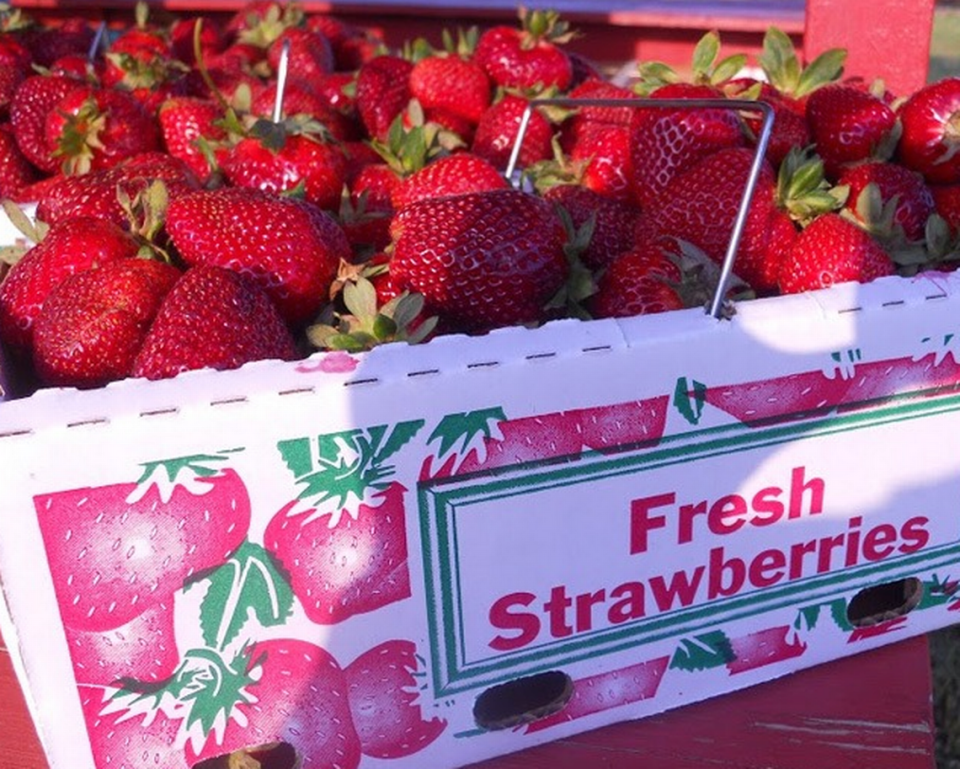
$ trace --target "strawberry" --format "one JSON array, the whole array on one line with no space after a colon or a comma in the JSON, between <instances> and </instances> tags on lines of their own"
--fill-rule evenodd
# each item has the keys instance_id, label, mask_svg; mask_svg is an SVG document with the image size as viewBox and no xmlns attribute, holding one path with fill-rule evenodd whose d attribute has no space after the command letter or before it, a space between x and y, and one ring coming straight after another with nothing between
<instances>
[{"instance_id":1,"label":"strawberry","mask_svg":"<svg viewBox=\"0 0 960 769\"><path fill-rule=\"evenodd\" d=\"M238 692L228 691L219 695L219 703L239 693L241 698L234 706L223 733L222 742L218 742L212 730L199 755L194 757L189 749L186 765L193 766L198 758L207 758L235 751L248 746L285 742L294 748L298 756L297 765L307 769L357 769L361 760L360 743L352 721L345 674L331 654L320 646L301 640L279 638L259 641L245 650L246 670L241 675L242 689Z\"/></svg>"},{"instance_id":2,"label":"strawberry","mask_svg":"<svg viewBox=\"0 0 960 769\"><path fill-rule=\"evenodd\" d=\"M216 169L209 154L223 153L222 144L227 140L227 132L219 122L223 117L223 111L216 101L192 96L180 96L167 98L159 108L158 117L163 147L166 152L186 163L199 181L206 182Z\"/></svg>"},{"instance_id":3,"label":"strawberry","mask_svg":"<svg viewBox=\"0 0 960 769\"><path fill-rule=\"evenodd\" d=\"M640 244L634 249L618 256L607 268L599 279L596 293L589 298L589 308L592 316L597 318L620 317L657 313L684 308L684 302L677 289L682 277L676 262L678 247L672 239L664 238Z\"/></svg>"},{"instance_id":4,"label":"strawberry","mask_svg":"<svg viewBox=\"0 0 960 769\"><path fill-rule=\"evenodd\" d=\"M271 297L288 323L297 326L311 319L326 298L341 261L349 258L350 248L344 232L333 218L309 202L278 197L259 190L240 188L222 188L217 190L199 191L171 201L167 212L166 229L177 251L188 265L209 264L224 266L250 275Z\"/></svg>"},{"instance_id":5,"label":"strawberry","mask_svg":"<svg viewBox=\"0 0 960 769\"><path fill-rule=\"evenodd\" d=\"M409 597L410 585L407 570L407 549L404 508L404 488L396 482L370 496L370 504L360 502L354 511L347 508L322 515L317 509L296 501L287 504L268 522L264 535L264 545L287 570L294 593L300 599L307 617L318 624L329 625Z\"/></svg>"},{"instance_id":6,"label":"strawberry","mask_svg":"<svg viewBox=\"0 0 960 769\"><path fill-rule=\"evenodd\" d=\"M174 19L170 26L170 48L171 54L174 59L187 65L196 65L194 38L196 28L200 26L200 37L199 44L202 58L206 59L222 51L227 44L222 27L218 18L211 15L202 15L192 14L188 16L182 16Z\"/></svg>"},{"instance_id":7,"label":"strawberry","mask_svg":"<svg viewBox=\"0 0 960 769\"><path fill-rule=\"evenodd\" d=\"M929 186L935 205L936 213L945 220L954 235L960 234L960 183L952 184L933 184Z\"/></svg>"},{"instance_id":8,"label":"strawberry","mask_svg":"<svg viewBox=\"0 0 960 769\"><path fill-rule=\"evenodd\" d=\"M718 265L724 259L754 157L753 150L741 147L715 152L673 178L660 195L649 203L639 217L636 238L638 243L657 235L666 235L686 240L705 252ZM780 263L797 234L791 216L779 207L777 184L772 168L764 161L754 190L737 253L734 271L758 292L768 293L776 288Z\"/></svg>"},{"instance_id":9,"label":"strawberry","mask_svg":"<svg viewBox=\"0 0 960 769\"><path fill-rule=\"evenodd\" d=\"M330 105L328 101L306 81L297 76L288 77L283 95L283 114L301 120L308 118L320 125L333 138L346 141L355 138L358 132L354 121ZM250 111L253 116L268 118L273 115L277 94L278 82L271 82L259 91L251 102Z\"/></svg>"},{"instance_id":10,"label":"strawberry","mask_svg":"<svg viewBox=\"0 0 960 769\"><path fill-rule=\"evenodd\" d=\"M134 360L164 297L180 276L179 270L166 263L142 259L118 259L68 277L58 284L47 297L35 322L33 354L34 367L41 384L90 388L127 377L131 372Z\"/></svg>"},{"instance_id":11,"label":"strawberry","mask_svg":"<svg viewBox=\"0 0 960 769\"><path fill-rule=\"evenodd\" d=\"M73 274L110 261L136 255L140 244L116 224L91 217L80 217L53 224L40 242L35 245L12 267L0 286L0 340L11 349L28 352L32 346L34 324L48 295L61 281Z\"/></svg>"},{"instance_id":12,"label":"strawberry","mask_svg":"<svg viewBox=\"0 0 960 769\"><path fill-rule=\"evenodd\" d=\"M544 318L544 306L565 282L568 270L564 249L565 231L550 204L530 194L507 188L422 200L398 210L391 229L395 248L390 268L399 284L426 297L428 314L434 314L455 326L475 333L496 327L537 322Z\"/></svg>"},{"instance_id":13,"label":"strawberry","mask_svg":"<svg viewBox=\"0 0 960 769\"><path fill-rule=\"evenodd\" d=\"M463 32L460 37L459 45L455 45L449 33L445 33L447 51L433 52L416 61L409 75L409 86L412 97L418 100L428 115L432 112L442 112L462 119L475 126L492 100L491 82L482 66L470 57L470 50L475 43Z\"/></svg>"},{"instance_id":14,"label":"strawberry","mask_svg":"<svg viewBox=\"0 0 960 769\"><path fill-rule=\"evenodd\" d=\"M148 24L145 17L145 11L139 10L147 6L140 6L137 11L138 23L121 31L112 41L105 56L105 64L102 75L102 85L112 89L121 88L128 91L154 88L169 77L168 69L172 60L172 52L169 39L164 30Z\"/></svg>"},{"instance_id":15,"label":"strawberry","mask_svg":"<svg viewBox=\"0 0 960 769\"><path fill-rule=\"evenodd\" d=\"M15 196L24 188L36 181L37 177L36 169L24 156L16 142L12 128L9 123L0 123L0 198L7 198Z\"/></svg>"},{"instance_id":16,"label":"strawberry","mask_svg":"<svg viewBox=\"0 0 960 769\"><path fill-rule=\"evenodd\" d=\"M787 294L823 288L839 283L850 281L865 283L894 272L894 264L887 252L869 234L836 213L825 213L815 218L800 234L780 265L779 282L780 291Z\"/></svg>"},{"instance_id":17,"label":"strawberry","mask_svg":"<svg viewBox=\"0 0 960 769\"><path fill-rule=\"evenodd\" d=\"M420 681L426 673L413 643L406 640L390 640L373 647L359 656L344 669L351 714L363 754L374 758L393 759L411 755L420 751L437 739L446 728L447 722L438 716L426 718L419 691L426 687Z\"/></svg>"},{"instance_id":18,"label":"strawberry","mask_svg":"<svg viewBox=\"0 0 960 769\"><path fill-rule=\"evenodd\" d=\"M330 41L321 31L303 26L290 26L285 28L267 48L267 61L274 72L278 70L282 52L285 44L289 45L288 67L291 72L296 72L299 77L307 81L313 81L333 71L334 67L334 56Z\"/></svg>"},{"instance_id":19,"label":"strawberry","mask_svg":"<svg viewBox=\"0 0 960 769\"><path fill-rule=\"evenodd\" d=\"M359 170L349 184L349 196L340 206L340 221L353 249L371 248L377 250L385 248L390 242L389 228L394 212L391 198L394 191L401 182L400 177L387 163L375 163L365 166Z\"/></svg>"},{"instance_id":20,"label":"strawberry","mask_svg":"<svg viewBox=\"0 0 960 769\"><path fill-rule=\"evenodd\" d=\"M885 160L891 157L899 136L896 113L882 99L863 89L852 85L838 83L821 87L807 98L806 115L817 152L823 159L827 177L836 179L844 166L870 159Z\"/></svg>"},{"instance_id":21,"label":"strawberry","mask_svg":"<svg viewBox=\"0 0 960 769\"><path fill-rule=\"evenodd\" d=\"M910 96L899 108L898 115L902 130L897 149L897 159L904 165L922 174L930 183L951 184L960 181L960 88L960 78L950 77L922 87Z\"/></svg>"},{"instance_id":22,"label":"strawberry","mask_svg":"<svg viewBox=\"0 0 960 769\"><path fill-rule=\"evenodd\" d=\"M410 76L414 66L412 62L397 55L385 54L374 58L363 64L357 73L355 98L357 110L363 125L371 138L386 141L390 127L395 118L403 112L411 98L410 83Z\"/></svg>"},{"instance_id":23,"label":"strawberry","mask_svg":"<svg viewBox=\"0 0 960 769\"><path fill-rule=\"evenodd\" d=\"M133 363L131 375L151 379L169 378L185 371L207 368L222 370L233 369L251 361L267 359L291 360L297 356L294 340L273 303L257 283L236 271L213 265L200 265L188 269L167 293Z\"/></svg>"},{"instance_id":24,"label":"strawberry","mask_svg":"<svg viewBox=\"0 0 960 769\"><path fill-rule=\"evenodd\" d=\"M742 120L733 110L721 109L648 108L636 108L633 115L630 128L630 144L631 150L628 173L635 201L642 207L649 205L666 187L673 178L692 167L700 160L720 150L743 145L745 141ZM712 99L723 98L722 93L713 86L677 83L656 88L649 96L653 99Z\"/></svg>"},{"instance_id":25,"label":"strawberry","mask_svg":"<svg viewBox=\"0 0 960 769\"><path fill-rule=\"evenodd\" d=\"M2 34L0 38L0 114L6 114L15 91L22 81L30 74L31 55L28 49L12 34Z\"/></svg>"},{"instance_id":26,"label":"strawberry","mask_svg":"<svg viewBox=\"0 0 960 769\"><path fill-rule=\"evenodd\" d=\"M458 152L451 155L443 156L429 162L422 168L401 181L391 194L391 201L394 209L398 210L418 201L471 192L506 189L509 185L498 169L488 161L477 155L470 152Z\"/></svg>"},{"instance_id":27,"label":"strawberry","mask_svg":"<svg viewBox=\"0 0 960 769\"><path fill-rule=\"evenodd\" d=\"M154 181L163 181L166 198L174 199L199 188L199 182L184 162L172 156L158 152L149 152L127 158L113 167L80 175L50 177L47 184L36 194L38 218L50 225L79 216L90 216L107 220L127 229L131 227L130 214L122 197L133 201L147 190Z\"/></svg>"},{"instance_id":28,"label":"strawberry","mask_svg":"<svg viewBox=\"0 0 960 769\"><path fill-rule=\"evenodd\" d=\"M261 118L252 128L248 136L240 140L226 151L220 165L229 182L234 186L256 189L276 195L302 188L304 199L322 209L337 210L346 176L346 158L338 145L324 140L320 133L298 133L284 125Z\"/></svg>"},{"instance_id":29,"label":"strawberry","mask_svg":"<svg viewBox=\"0 0 960 769\"><path fill-rule=\"evenodd\" d=\"M48 68L57 60L65 56L75 54L85 56L89 50L94 40L95 32L88 19L78 16L71 16L60 20L57 25L38 25L27 31L24 41L29 49L34 64L42 68Z\"/></svg>"},{"instance_id":30,"label":"strawberry","mask_svg":"<svg viewBox=\"0 0 960 769\"><path fill-rule=\"evenodd\" d=\"M64 76L35 74L24 79L17 88L10 102L10 118L17 144L26 158L43 172L54 173L60 169L61 159L54 154L54 149L46 142L46 123L48 115L71 92L84 90L83 84L71 77Z\"/></svg>"},{"instance_id":31,"label":"strawberry","mask_svg":"<svg viewBox=\"0 0 960 769\"><path fill-rule=\"evenodd\" d=\"M483 112L476 129L471 146L473 153L484 158L500 169L506 169L514 147L523 115L529 105L529 100L516 95L506 94ZM518 156L519 167L524 168L551 157L554 128L547 116L539 109L532 109Z\"/></svg>"},{"instance_id":32,"label":"strawberry","mask_svg":"<svg viewBox=\"0 0 960 769\"><path fill-rule=\"evenodd\" d=\"M119 628L153 607L172 606L172 596L189 577L224 561L245 539L250 520L250 502L244 483L232 469L210 466L224 456L194 456L147 464L139 481L45 493L33 498L63 624L77 630L99 632Z\"/></svg>"},{"instance_id":33,"label":"strawberry","mask_svg":"<svg viewBox=\"0 0 960 769\"><path fill-rule=\"evenodd\" d=\"M45 140L53 156L57 158L66 173L75 174L111 167L134 155L159 150L161 142L158 123L129 92L91 87L73 90L62 98L47 115L44 126Z\"/></svg>"},{"instance_id":34,"label":"strawberry","mask_svg":"<svg viewBox=\"0 0 960 769\"><path fill-rule=\"evenodd\" d=\"M869 213L865 212L860 203L868 185L875 185L879 198L878 203L883 206L893 205L892 224L901 228L903 236L909 241L918 241L924 239L927 220L934 212L936 207L930 188L920 174L896 163L879 161L868 161L845 169L838 179L838 185L849 187L846 208L863 225L870 225Z\"/></svg>"},{"instance_id":35,"label":"strawberry","mask_svg":"<svg viewBox=\"0 0 960 769\"><path fill-rule=\"evenodd\" d=\"M634 244L634 238L639 212L635 207L622 201L607 197L585 186L574 184L561 184L550 188L542 194L545 199L563 208L569 216L573 226L577 231L589 224L590 232L589 241L578 255L588 269L597 270L604 268L622 253L629 250Z\"/></svg>"},{"instance_id":36,"label":"strawberry","mask_svg":"<svg viewBox=\"0 0 960 769\"><path fill-rule=\"evenodd\" d=\"M620 107L612 106L599 106L592 104L581 104L571 113L561 126L562 131L561 138L563 148L569 153L583 131L588 131L600 125L604 128L629 127L633 116L633 108L629 106ZM636 99L637 95L630 90L601 79L589 78L570 91L567 96L571 99L586 100L629 100Z\"/></svg>"},{"instance_id":37,"label":"strawberry","mask_svg":"<svg viewBox=\"0 0 960 769\"><path fill-rule=\"evenodd\" d=\"M519 14L520 26L496 25L480 34L475 51L475 60L484 68L491 79L497 86L522 90L542 90L552 88L559 92L567 90L572 83L573 73L571 60L561 46L573 37L568 26L555 11L521 9Z\"/></svg>"}]
</instances>

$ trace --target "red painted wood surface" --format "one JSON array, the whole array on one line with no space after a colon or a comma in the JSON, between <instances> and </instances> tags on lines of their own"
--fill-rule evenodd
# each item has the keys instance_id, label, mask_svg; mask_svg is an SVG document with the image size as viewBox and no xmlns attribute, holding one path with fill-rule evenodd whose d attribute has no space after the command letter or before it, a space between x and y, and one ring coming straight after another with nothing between
<instances>
[{"instance_id":1,"label":"red painted wood surface","mask_svg":"<svg viewBox=\"0 0 960 769\"><path fill-rule=\"evenodd\" d=\"M556 9L583 34L569 47L604 64L634 60L659 60L681 69L689 64L693 47L706 30L719 29L726 52L758 53L765 29L775 25L792 36L807 60L831 46L848 49L848 74L884 80L895 94L907 95L926 81L935 0L709 0L557 0L542 4ZM517 1L511 0L299 0L308 11L333 13L381 32L391 46L420 35L438 43L443 28L515 21ZM110 19L132 19L135 0L103 0L97 3L60 0L16 0L16 5L53 17L80 12ZM180 13L199 9L229 14L242 6L245 0L152 0L152 4Z\"/></svg>"},{"instance_id":2,"label":"red painted wood surface","mask_svg":"<svg viewBox=\"0 0 960 769\"><path fill-rule=\"evenodd\" d=\"M474 765L472 769L718 769L934 769L934 727L931 706L931 676L926 638L919 637L810 669L769 683L636 722L619 724ZM47 765L32 726L5 647L0 638L0 768L5 769L45 769Z\"/></svg>"}]
</instances>

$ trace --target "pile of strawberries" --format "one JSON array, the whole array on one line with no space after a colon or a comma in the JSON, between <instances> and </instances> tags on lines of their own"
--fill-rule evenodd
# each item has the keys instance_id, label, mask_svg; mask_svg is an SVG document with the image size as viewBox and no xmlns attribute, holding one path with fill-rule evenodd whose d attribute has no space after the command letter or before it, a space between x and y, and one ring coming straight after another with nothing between
<instances>
[{"instance_id":1,"label":"pile of strawberries","mask_svg":"<svg viewBox=\"0 0 960 769\"><path fill-rule=\"evenodd\" d=\"M960 79L947 79L912 94L890 94L881 84L843 77L844 51L831 50L802 65L786 35L772 28L753 67L744 54L720 58L720 36L710 32L698 43L689 74L649 61L618 83L566 46L573 33L555 12L521 10L520 22L445 35L442 48L418 39L395 51L369 32L291 3L254 0L234 15L162 17L140 5L128 27L98 28L81 17L44 27L11 7L0 12L0 195L26 235L23 247L4 249L5 275L0 287L0 340L28 385L94 387L126 377L161 378L204 367L226 369L263 358L294 359L319 348L362 350L387 342L540 323L559 317L615 317L701 306L714 288L752 163L761 124L759 111L637 101L734 98L769 103L775 120L734 262L736 296L767 296L956 265L960 199ZM30 220L15 205L37 204Z\"/></svg>"}]
</instances>

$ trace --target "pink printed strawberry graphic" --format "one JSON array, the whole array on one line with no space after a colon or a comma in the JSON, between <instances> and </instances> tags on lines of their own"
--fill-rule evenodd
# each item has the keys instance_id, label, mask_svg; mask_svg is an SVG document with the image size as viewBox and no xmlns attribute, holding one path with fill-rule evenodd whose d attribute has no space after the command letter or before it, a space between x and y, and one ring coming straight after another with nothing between
<instances>
[{"instance_id":1,"label":"pink printed strawberry graphic","mask_svg":"<svg viewBox=\"0 0 960 769\"><path fill-rule=\"evenodd\" d=\"M280 442L278 449L302 490L298 498L282 507L269 522L264 533L264 545L286 569L294 593L310 619L320 624L334 624L410 596L404 501L406 487L390 479L394 469L388 462L423 426L422 420L319 436L314 446L308 438Z\"/></svg>"},{"instance_id":2,"label":"pink printed strawberry graphic","mask_svg":"<svg viewBox=\"0 0 960 769\"><path fill-rule=\"evenodd\" d=\"M226 684L242 683L240 690L232 689L232 694L240 696L220 739L212 732L197 756L188 749L189 767L198 760L232 752L244 747L279 741L287 742L295 748L304 769L356 769L360 762L360 742L352 721L344 672L329 652L313 643L291 639L272 639L255 643L246 653L246 666L236 679Z\"/></svg>"},{"instance_id":3,"label":"pink printed strawberry graphic","mask_svg":"<svg viewBox=\"0 0 960 769\"><path fill-rule=\"evenodd\" d=\"M946 354L940 349L915 358L907 357L859 364L855 367L854 374L840 410L845 411L875 404L900 395L915 393L931 396L954 393L960 388L960 354Z\"/></svg>"},{"instance_id":4,"label":"pink printed strawberry graphic","mask_svg":"<svg viewBox=\"0 0 960 769\"><path fill-rule=\"evenodd\" d=\"M158 682L168 678L174 673L180 661L175 642L172 607L165 602L153 606L120 627L102 631L86 631L65 627L66 634L77 682L82 684L117 685L122 679L131 678L146 682Z\"/></svg>"},{"instance_id":5,"label":"pink printed strawberry graphic","mask_svg":"<svg viewBox=\"0 0 960 769\"><path fill-rule=\"evenodd\" d=\"M528 462L580 457L585 450L613 452L635 448L642 445L654 445L663 437L669 400L666 395L648 399L510 419L498 407L444 417L430 436L430 441L437 443L436 456L427 458L421 469L421 478L437 478L516 465Z\"/></svg>"},{"instance_id":6,"label":"pink printed strawberry graphic","mask_svg":"<svg viewBox=\"0 0 960 769\"><path fill-rule=\"evenodd\" d=\"M80 631L102 631L118 628L152 607L169 601L191 575L222 563L243 541L250 523L250 505L245 484L231 468L214 469L210 466L225 459L222 455L199 455L145 464L140 481L36 495L34 501L64 625Z\"/></svg>"},{"instance_id":7,"label":"pink printed strawberry graphic","mask_svg":"<svg viewBox=\"0 0 960 769\"><path fill-rule=\"evenodd\" d=\"M802 656L808 645L801 640L792 626L781 626L766 629L735 638L730 640L733 658L727 662L727 668L732 675Z\"/></svg>"},{"instance_id":8,"label":"pink printed strawberry graphic","mask_svg":"<svg viewBox=\"0 0 960 769\"><path fill-rule=\"evenodd\" d=\"M92 686L78 686L82 708L97 769L139 769L172 769L185 765L183 749L177 747L180 720L170 718L161 710L142 712L126 710L121 704L113 700L109 690Z\"/></svg>"},{"instance_id":9,"label":"pink printed strawberry graphic","mask_svg":"<svg viewBox=\"0 0 960 769\"><path fill-rule=\"evenodd\" d=\"M611 708L632 704L655 696L671 657L662 657L573 681L573 695L565 706L554 714L532 722L526 728L527 733L537 732L555 725L602 712Z\"/></svg>"},{"instance_id":10,"label":"pink printed strawberry graphic","mask_svg":"<svg viewBox=\"0 0 960 769\"><path fill-rule=\"evenodd\" d=\"M350 710L363 754L375 758L400 758L418 752L434 741L446 728L447 722L437 716L429 717L424 714L419 692L423 666L416 653L415 644L405 640L391 640L372 648L358 657L344 669Z\"/></svg>"}]
</instances>

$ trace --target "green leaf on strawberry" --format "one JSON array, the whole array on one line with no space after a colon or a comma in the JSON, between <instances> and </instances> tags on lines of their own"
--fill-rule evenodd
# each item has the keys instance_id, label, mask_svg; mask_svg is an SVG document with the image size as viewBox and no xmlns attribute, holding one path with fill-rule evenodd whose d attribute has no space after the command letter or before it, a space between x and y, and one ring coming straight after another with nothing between
<instances>
[{"instance_id":1,"label":"green leaf on strawberry","mask_svg":"<svg viewBox=\"0 0 960 769\"><path fill-rule=\"evenodd\" d=\"M443 457L450 453L459 443L458 452L464 456L478 439L485 439L493 437L493 426L507 419L502 407L494 407L475 411L448 415L442 418L428 439L428 444L439 440L440 444L437 451L438 457Z\"/></svg>"}]
</instances>

